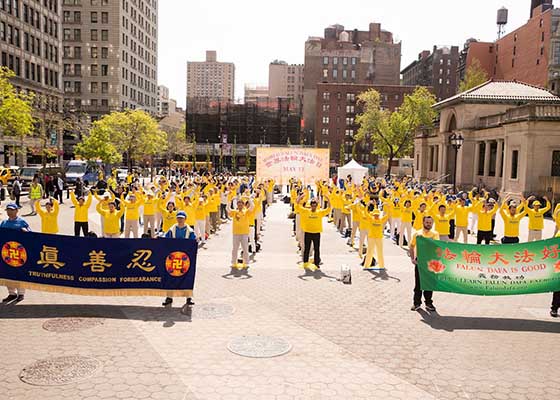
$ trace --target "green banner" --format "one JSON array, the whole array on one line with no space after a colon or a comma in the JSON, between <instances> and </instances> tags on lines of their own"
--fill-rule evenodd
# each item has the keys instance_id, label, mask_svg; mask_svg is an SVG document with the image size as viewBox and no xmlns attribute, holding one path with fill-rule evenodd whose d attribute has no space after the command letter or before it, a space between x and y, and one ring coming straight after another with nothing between
<instances>
[{"instance_id":1,"label":"green banner","mask_svg":"<svg viewBox=\"0 0 560 400\"><path fill-rule=\"evenodd\" d=\"M422 290L448 292L475 295L511 295L541 293L560 291L560 238L526 243L501 245L473 245L439 241L417 237L418 265Z\"/></svg>"}]
</instances>

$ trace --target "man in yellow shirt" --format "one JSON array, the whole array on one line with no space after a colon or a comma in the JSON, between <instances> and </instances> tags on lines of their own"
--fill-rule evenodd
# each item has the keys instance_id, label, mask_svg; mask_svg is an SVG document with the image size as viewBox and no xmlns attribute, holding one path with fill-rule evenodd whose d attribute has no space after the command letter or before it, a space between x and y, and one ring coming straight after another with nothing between
<instances>
[{"instance_id":1,"label":"man in yellow shirt","mask_svg":"<svg viewBox=\"0 0 560 400\"><path fill-rule=\"evenodd\" d=\"M237 201L237 209L235 210L231 209L231 204L228 204L228 212L229 216L232 220L233 240L232 255L231 260L232 268L236 266L237 263L239 247L241 246L243 254L243 266L246 267L249 261L249 246L250 218L249 211L254 207L249 200L246 201L241 199Z\"/></svg>"},{"instance_id":2,"label":"man in yellow shirt","mask_svg":"<svg viewBox=\"0 0 560 400\"><path fill-rule=\"evenodd\" d=\"M98 203L96 209L103 219L103 237L108 238L120 238L120 219L124 212L124 207L119 210L116 209L116 205L114 201L109 201L107 209L103 207L102 203Z\"/></svg>"},{"instance_id":3,"label":"man in yellow shirt","mask_svg":"<svg viewBox=\"0 0 560 400\"><path fill-rule=\"evenodd\" d=\"M497 203L490 203L490 201L482 203L476 211L478 219L477 244L481 244L483 240L488 245L493 238L492 229L492 220L493 216L497 213L498 209Z\"/></svg>"},{"instance_id":4,"label":"man in yellow shirt","mask_svg":"<svg viewBox=\"0 0 560 400\"><path fill-rule=\"evenodd\" d=\"M35 207L36 207L36 211L39 215L41 219L41 232L49 234L57 234L59 230L58 226L59 204L56 199L50 199L45 205L45 209L42 208L40 204L40 200L36 200Z\"/></svg>"},{"instance_id":5,"label":"man in yellow shirt","mask_svg":"<svg viewBox=\"0 0 560 400\"><path fill-rule=\"evenodd\" d=\"M304 233L304 250L303 257L304 267L308 267L311 245L313 242L314 252L314 263L318 269L322 263L320 256L320 238L323 228L323 218L331 212L330 205L324 209L318 209L318 202L317 198L312 198L310 202L310 209L303 206L298 206L300 210L302 229Z\"/></svg>"},{"instance_id":6,"label":"man in yellow shirt","mask_svg":"<svg viewBox=\"0 0 560 400\"><path fill-rule=\"evenodd\" d=\"M454 212L452 209L448 212L446 204L439 203L437 215L434 212L433 218L435 222L435 230L439 236L439 240L446 241L450 241L449 234L450 236L450 220L453 216ZM434 207L438 205L438 204L435 204Z\"/></svg>"},{"instance_id":7,"label":"man in yellow shirt","mask_svg":"<svg viewBox=\"0 0 560 400\"><path fill-rule=\"evenodd\" d=\"M509 195L503 202L500 210L500 214L504 222L504 236L501 240L502 244L506 244L519 243L519 227L521 219L525 217L526 213L524 210L525 205L525 201L523 201L522 206L518 208L516 204L510 201Z\"/></svg>"},{"instance_id":8,"label":"man in yellow shirt","mask_svg":"<svg viewBox=\"0 0 560 400\"><path fill-rule=\"evenodd\" d=\"M383 243L383 231L388 219L388 215L381 216L380 211L376 209L370 214L365 212L363 218L367 220L368 244L366 258L364 264L364 269L370 269L374 254L377 258L377 267L380 269L384 269Z\"/></svg>"},{"instance_id":9,"label":"man in yellow shirt","mask_svg":"<svg viewBox=\"0 0 560 400\"><path fill-rule=\"evenodd\" d=\"M88 214L89 210L92 200L92 196L91 191L88 196L86 201L83 196L80 196L76 199L75 191L71 191L70 194L71 201L75 207L74 218L74 230L75 236L80 236L80 229L82 232L84 237L86 237L89 231Z\"/></svg>"},{"instance_id":10,"label":"man in yellow shirt","mask_svg":"<svg viewBox=\"0 0 560 400\"><path fill-rule=\"evenodd\" d=\"M412 311L418 311L421 307L422 299L422 295L424 296L424 300L427 311L434 312L436 311L432 298L434 296L432 291L421 291L420 278L417 263L417 257L416 240L418 236L420 236L431 239L438 240L440 235L432 230L434 221L432 216L426 215L422 217L423 226L422 230L417 231L413 234L409 249L409 255L414 266L415 270L415 282Z\"/></svg>"},{"instance_id":11,"label":"man in yellow shirt","mask_svg":"<svg viewBox=\"0 0 560 400\"><path fill-rule=\"evenodd\" d=\"M551 207L550 202L546 196L543 196L543 198L546 202L546 206L543 208L541 208L541 203L537 200L533 201L532 208L527 208L527 214L529 218L528 233L528 242L542 240L542 234L544 227L544 215ZM535 198L533 195L526 200L529 202Z\"/></svg>"}]
</instances>

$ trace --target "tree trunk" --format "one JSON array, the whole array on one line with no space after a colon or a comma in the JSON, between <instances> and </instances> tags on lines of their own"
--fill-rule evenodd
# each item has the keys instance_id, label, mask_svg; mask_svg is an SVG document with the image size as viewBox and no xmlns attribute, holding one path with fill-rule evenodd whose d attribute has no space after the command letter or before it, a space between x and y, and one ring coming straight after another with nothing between
<instances>
[{"instance_id":1,"label":"tree trunk","mask_svg":"<svg viewBox=\"0 0 560 400\"><path fill-rule=\"evenodd\" d=\"M391 175L392 165L392 161L394 158L394 156L390 156L388 160L388 162L387 173L385 173L389 176Z\"/></svg>"}]
</instances>

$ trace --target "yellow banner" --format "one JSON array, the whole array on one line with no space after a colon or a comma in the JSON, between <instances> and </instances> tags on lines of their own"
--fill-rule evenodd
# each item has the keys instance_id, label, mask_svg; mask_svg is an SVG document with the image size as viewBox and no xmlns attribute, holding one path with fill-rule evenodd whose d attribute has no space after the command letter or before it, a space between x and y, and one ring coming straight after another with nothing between
<instances>
[{"instance_id":1,"label":"yellow banner","mask_svg":"<svg viewBox=\"0 0 560 400\"><path fill-rule=\"evenodd\" d=\"M291 178L297 178L301 180L306 184L313 184L315 181L329 178L329 149L311 149L287 147L283 148L275 148L257 147L257 181L273 178L277 184L287 184Z\"/></svg>"}]
</instances>

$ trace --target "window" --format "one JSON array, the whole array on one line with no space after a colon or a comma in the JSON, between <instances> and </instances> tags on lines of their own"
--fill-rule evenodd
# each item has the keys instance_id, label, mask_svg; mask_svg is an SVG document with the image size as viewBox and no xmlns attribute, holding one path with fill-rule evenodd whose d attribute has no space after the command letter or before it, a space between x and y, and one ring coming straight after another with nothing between
<instances>
[{"instance_id":1,"label":"window","mask_svg":"<svg viewBox=\"0 0 560 400\"><path fill-rule=\"evenodd\" d=\"M342 63L343 65L347 65L348 63L348 57L343 57L342 59Z\"/></svg>"},{"instance_id":2,"label":"window","mask_svg":"<svg viewBox=\"0 0 560 400\"><path fill-rule=\"evenodd\" d=\"M444 61L443 59L440 59L440 65L443 65Z\"/></svg>"},{"instance_id":3,"label":"window","mask_svg":"<svg viewBox=\"0 0 560 400\"><path fill-rule=\"evenodd\" d=\"M542 27L543 27L543 19L540 19L540 21L539 26Z\"/></svg>"},{"instance_id":4,"label":"window","mask_svg":"<svg viewBox=\"0 0 560 400\"><path fill-rule=\"evenodd\" d=\"M540 54L541 56L544 55L544 46L541 46L540 50Z\"/></svg>"},{"instance_id":5,"label":"window","mask_svg":"<svg viewBox=\"0 0 560 400\"><path fill-rule=\"evenodd\" d=\"M333 72L333 79L337 79L338 77L338 71L337 69L333 69L332 74Z\"/></svg>"},{"instance_id":6,"label":"window","mask_svg":"<svg viewBox=\"0 0 560 400\"><path fill-rule=\"evenodd\" d=\"M519 152L518 150L514 150L512 151L511 170L511 176L510 174L511 179L518 179L518 162Z\"/></svg>"},{"instance_id":7,"label":"window","mask_svg":"<svg viewBox=\"0 0 560 400\"><path fill-rule=\"evenodd\" d=\"M98 30L94 29L92 29L91 32L91 40L93 41L97 41L98 39Z\"/></svg>"},{"instance_id":8,"label":"window","mask_svg":"<svg viewBox=\"0 0 560 400\"><path fill-rule=\"evenodd\" d=\"M107 41L109 40L108 35L108 30L102 30L101 33L101 40L103 41Z\"/></svg>"},{"instance_id":9,"label":"window","mask_svg":"<svg viewBox=\"0 0 560 400\"><path fill-rule=\"evenodd\" d=\"M329 129L327 128L323 128L321 132L322 132L322 135L328 135L329 133Z\"/></svg>"},{"instance_id":10,"label":"window","mask_svg":"<svg viewBox=\"0 0 560 400\"><path fill-rule=\"evenodd\" d=\"M109 22L108 19L109 19L108 12L102 12L101 15L101 20L103 24L107 24Z\"/></svg>"},{"instance_id":11,"label":"window","mask_svg":"<svg viewBox=\"0 0 560 400\"><path fill-rule=\"evenodd\" d=\"M545 33L543 32L541 32L541 42L544 42L545 38Z\"/></svg>"},{"instance_id":12,"label":"window","mask_svg":"<svg viewBox=\"0 0 560 400\"><path fill-rule=\"evenodd\" d=\"M329 63L329 58L328 56L324 56L323 59L323 65L328 65Z\"/></svg>"},{"instance_id":13,"label":"window","mask_svg":"<svg viewBox=\"0 0 560 400\"><path fill-rule=\"evenodd\" d=\"M356 72L357 71L353 70L351 72L351 79L354 80L356 79Z\"/></svg>"},{"instance_id":14,"label":"window","mask_svg":"<svg viewBox=\"0 0 560 400\"><path fill-rule=\"evenodd\" d=\"M345 81L347 78L347 70L345 69L343 70L342 71L342 77Z\"/></svg>"},{"instance_id":15,"label":"window","mask_svg":"<svg viewBox=\"0 0 560 400\"><path fill-rule=\"evenodd\" d=\"M354 113L355 111L355 107L352 105L347 105L346 108L346 113Z\"/></svg>"},{"instance_id":16,"label":"window","mask_svg":"<svg viewBox=\"0 0 560 400\"><path fill-rule=\"evenodd\" d=\"M93 93L98 93L98 83L96 82L91 82L90 85L90 92Z\"/></svg>"},{"instance_id":17,"label":"window","mask_svg":"<svg viewBox=\"0 0 560 400\"><path fill-rule=\"evenodd\" d=\"M354 123L354 117L347 117L346 120L346 125L348 126L352 126Z\"/></svg>"},{"instance_id":18,"label":"window","mask_svg":"<svg viewBox=\"0 0 560 400\"><path fill-rule=\"evenodd\" d=\"M354 134L354 130L352 129L346 129L345 134L348 137L352 137Z\"/></svg>"},{"instance_id":19,"label":"window","mask_svg":"<svg viewBox=\"0 0 560 400\"><path fill-rule=\"evenodd\" d=\"M106 94L108 93L108 82L102 82L101 87L101 93Z\"/></svg>"},{"instance_id":20,"label":"window","mask_svg":"<svg viewBox=\"0 0 560 400\"><path fill-rule=\"evenodd\" d=\"M323 100L330 100L330 93L328 92L324 92L323 95Z\"/></svg>"},{"instance_id":21,"label":"window","mask_svg":"<svg viewBox=\"0 0 560 400\"><path fill-rule=\"evenodd\" d=\"M480 142L479 145L479 150L478 167L478 171L477 171L479 176L484 176L485 157L486 147L486 143L484 142Z\"/></svg>"},{"instance_id":22,"label":"window","mask_svg":"<svg viewBox=\"0 0 560 400\"><path fill-rule=\"evenodd\" d=\"M336 57L333 57L333 65L338 65L338 57L334 56Z\"/></svg>"},{"instance_id":23,"label":"window","mask_svg":"<svg viewBox=\"0 0 560 400\"><path fill-rule=\"evenodd\" d=\"M323 112L328 112L330 108L330 105L328 104L323 104Z\"/></svg>"},{"instance_id":24,"label":"window","mask_svg":"<svg viewBox=\"0 0 560 400\"><path fill-rule=\"evenodd\" d=\"M102 59L107 59L108 57L108 48L106 47L102 47L101 56Z\"/></svg>"},{"instance_id":25,"label":"window","mask_svg":"<svg viewBox=\"0 0 560 400\"><path fill-rule=\"evenodd\" d=\"M552 154L552 161L551 176L560 176L560 151L553 151Z\"/></svg>"},{"instance_id":26,"label":"window","mask_svg":"<svg viewBox=\"0 0 560 400\"><path fill-rule=\"evenodd\" d=\"M513 49L513 55L516 55L516 46L514 46Z\"/></svg>"},{"instance_id":27,"label":"window","mask_svg":"<svg viewBox=\"0 0 560 400\"><path fill-rule=\"evenodd\" d=\"M90 52L91 54L91 58L97 59L98 57L98 47L94 46L92 48L91 46Z\"/></svg>"},{"instance_id":28,"label":"window","mask_svg":"<svg viewBox=\"0 0 560 400\"><path fill-rule=\"evenodd\" d=\"M98 21L98 13L96 12L91 12L91 23L97 23Z\"/></svg>"},{"instance_id":29,"label":"window","mask_svg":"<svg viewBox=\"0 0 560 400\"><path fill-rule=\"evenodd\" d=\"M512 68L516 67L515 66L515 59L512 59Z\"/></svg>"},{"instance_id":30,"label":"window","mask_svg":"<svg viewBox=\"0 0 560 400\"><path fill-rule=\"evenodd\" d=\"M351 63L352 65L356 65L357 61L356 57L352 57L351 59Z\"/></svg>"},{"instance_id":31,"label":"window","mask_svg":"<svg viewBox=\"0 0 560 400\"><path fill-rule=\"evenodd\" d=\"M429 171L433 171L434 169L434 156L435 148L434 146L430 146L430 164Z\"/></svg>"},{"instance_id":32,"label":"window","mask_svg":"<svg viewBox=\"0 0 560 400\"><path fill-rule=\"evenodd\" d=\"M536 62L537 65L541 64L540 63L540 59L537 59Z\"/></svg>"},{"instance_id":33,"label":"window","mask_svg":"<svg viewBox=\"0 0 560 400\"><path fill-rule=\"evenodd\" d=\"M328 78L328 69L323 69L323 78Z\"/></svg>"},{"instance_id":34,"label":"window","mask_svg":"<svg viewBox=\"0 0 560 400\"><path fill-rule=\"evenodd\" d=\"M93 64L92 66L91 64L91 76L98 76L98 66L97 64Z\"/></svg>"},{"instance_id":35,"label":"window","mask_svg":"<svg viewBox=\"0 0 560 400\"><path fill-rule=\"evenodd\" d=\"M324 116L322 119L323 124L329 124L329 118L328 116Z\"/></svg>"}]
</instances>

